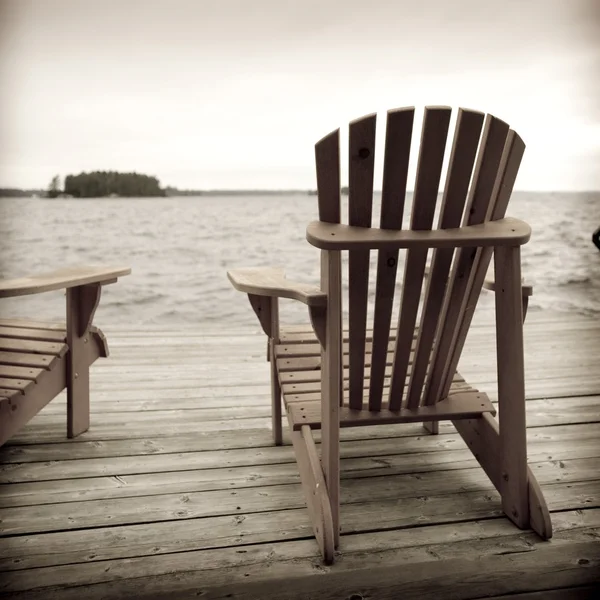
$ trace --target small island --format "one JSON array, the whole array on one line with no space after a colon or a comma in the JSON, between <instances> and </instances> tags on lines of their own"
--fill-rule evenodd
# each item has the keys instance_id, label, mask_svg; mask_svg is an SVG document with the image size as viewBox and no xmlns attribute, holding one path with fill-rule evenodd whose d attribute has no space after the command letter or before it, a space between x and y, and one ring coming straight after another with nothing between
<instances>
[{"instance_id":1,"label":"small island","mask_svg":"<svg viewBox=\"0 0 600 600\"><path fill-rule=\"evenodd\" d=\"M133 172L129 173L121 173L113 171L96 171L88 173L83 172L77 175L67 175L64 180L64 189L60 191L60 181L57 175L51 182L47 196L51 198L61 196L80 198L119 197L165 197L165 193L156 177Z\"/></svg>"}]
</instances>

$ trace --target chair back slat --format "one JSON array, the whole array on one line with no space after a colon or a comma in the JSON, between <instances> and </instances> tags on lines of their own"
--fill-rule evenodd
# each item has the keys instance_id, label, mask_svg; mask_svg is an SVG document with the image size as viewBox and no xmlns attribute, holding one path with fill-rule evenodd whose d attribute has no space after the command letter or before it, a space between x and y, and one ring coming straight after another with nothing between
<instances>
[{"instance_id":1,"label":"chair back slat","mask_svg":"<svg viewBox=\"0 0 600 600\"><path fill-rule=\"evenodd\" d=\"M426 230L432 227L441 175L451 112L449 107L426 107L425 112L420 147L410 227L414 230ZM407 250L405 264L399 321L389 397L389 408L394 411L401 408L413 337L426 265L427 250Z\"/></svg>"},{"instance_id":2,"label":"chair back slat","mask_svg":"<svg viewBox=\"0 0 600 600\"><path fill-rule=\"evenodd\" d=\"M438 224L438 228L442 229L459 227L461 222L477 152L485 115L479 112L459 109L453 143ZM412 371L408 386L407 397L407 408L414 409L419 406L436 330L438 326L449 272L455 249L434 249L428 278L416 345Z\"/></svg>"},{"instance_id":3,"label":"chair back slat","mask_svg":"<svg viewBox=\"0 0 600 600\"><path fill-rule=\"evenodd\" d=\"M510 130L506 142L488 213L486 220L495 220L504 218L525 149L523 141L514 131ZM447 359L445 382L440 395L445 398L449 391L453 375L457 368L481 289L487 273L494 249L490 247L481 249L479 264L472 278L468 298L465 304L465 310L457 332L457 338L453 348Z\"/></svg>"},{"instance_id":4,"label":"chair back slat","mask_svg":"<svg viewBox=\"0 0 600 600\"><path fill-rule=\"evenodd\" d=\"M362 409L363 396L368 297L369 269L370 250L349 251L349 279L351 283L348 294L349 310L349 407L356 409ZM349 137L349 226L371 227L372 215L376 115L369 115L350 123Z\"/></svg>"},{"instance_id":5,"label":"chair back slat","mask_svg":"<svg viewBox=\"0 0 600 600\"><path fill-rule=\"evenodd\" d=\"M403 217L414 116L414 107L387 111L387 118L380 221L380 229L401 229ZM382 399L394 296L399 250L380 250L378 254L376 286L369 393L369 410L380 410Z\"/></svg>"},{"instance_id":6,"label":"chair back slat","mask_svg":"<svg viewBox=\"0 0 600 600\"><path fill-rule=\"evenodd\" d=\"M331 223L340 223L340 166L339 129L332 132L320 140L315 147L316 169L319 217L320 221Z\"/></svg>"},{"instance_id":7,"label":"chair back slat","mask_svg":"<svg viewBox=\"0 0 600 600\"><path fill-rule=\"evenodd\" d=\"M448 360L457 339L457 332L465 307L465 301L468 297L470 289L470 278L477 266L480 253L480 249L467 247L457 250L451 275L449 280L441 318L431 358L430 372L427 378L424 396L425 404L430 405L440 400L447 374ZM508 124L488 114L486 120L470 195L463 220L464 225L483 224L488 214L488 209L493 198L494 187L509 129Z\"/></svg>"}]
</instances>

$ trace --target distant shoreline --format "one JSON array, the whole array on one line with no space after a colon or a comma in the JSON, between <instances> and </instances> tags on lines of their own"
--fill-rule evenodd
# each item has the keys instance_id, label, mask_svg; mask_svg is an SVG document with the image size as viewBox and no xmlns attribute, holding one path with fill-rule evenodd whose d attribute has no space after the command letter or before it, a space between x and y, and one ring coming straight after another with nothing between
<instances>
[{"instance_id":1,"label":"distant shoreline","mask_svg":"<svg viewBox=\"0 0 600 600\"><path fill-rule=\"evenodd\" d=\"M167 197L236 196L313 196L317 194L316 190L288 189L279 190L267 189L230 189L188 190L176 190L172 188L164 188L164 196L147 196L161 198ZM37 189L0 188L0 197L37 197L45 199L56 199L47 197L47 190ZM130 196L111 194L109 195L93 197L96 198L134 198L147 197L136 195ZM62 194L58 194L57 199L73 198L73 196ZM75 199L82 200L87 198L77 198Z\"/></svg>"},{"instance_id":2,"label":"distant shoreline","mask_svg":"<svg viewBox=\"0 0 600 600\"><path fill-rule=\"evenodd\" d=\"M166 187L165 192L167 197L192 196L261 196L276 195L280 196L315 195L317 194L316 190L302 189L219 189L197 190L176 190Z\"/></svg>"}]
</instances>

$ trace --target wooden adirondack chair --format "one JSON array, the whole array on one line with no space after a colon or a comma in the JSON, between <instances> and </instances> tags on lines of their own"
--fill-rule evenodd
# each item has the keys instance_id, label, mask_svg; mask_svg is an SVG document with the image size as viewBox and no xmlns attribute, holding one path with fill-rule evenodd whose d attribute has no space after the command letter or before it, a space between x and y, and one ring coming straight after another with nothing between
<instances>
[{"instance_id":1,"label":"wooden adirondack chair","mask_svg":"<svg viewBox=\"0 0 600 600\"><path fill-rule=\"evenodd\" d=\"M90 424L89 367L99 356L108 357L107 341L101 331L91 324L99 302L102 286L116 282L118 278L131 272L130 268L70 268L34 277L0 281L0 298L28 295L62 289L66 290L66 323L61 324L17 319L0 319L0 447L66 387L67 393L67 434L70 439L87 430Z\"/></svg>"},{"instance_id":2,"label":"wooden adirondack chair","mask_svg":"<svg viewBox=\"0 0 600 600\"><path fill-rule=\"evenodd\" d=\"M315 534L325 561L330 562L339 543L339 427L422 421L433 434L439 420L451 420L501 495L504 512L520 528L532 527L543 538L552 537L550 515L539 487L527 464L523 348L523 319L530 287L521 285L520 247L531 237L528 224L504 216L524 150L522 139L498 118L469 110L459 109L436 229L432 227L452 110L445 107L427 107L424 116L410 226L402 230L414 108L388 111L379 228L371 227L376 117L372 114L349 124L349 225L341 224L339 146L339 129L316 143L319 221L308 224L307 240L321 250L321 288L289 282L278 269L240 269L227 273L235 288L249 294L250 301L269 339L272 384L274 443L281 443L281 391L285 403L293 444ZM456 370L477 301L483 285L495 291L498 369L499 422L487 395L470 387ZM279 297L296 299L307 304L316 339L301 331L279 330L278 305ZM367 327L370 250L377 251L376 291L372 329ZM391 328L399 250L406 250L398 323ZM342 326L342 273L341 252L348 251L348 330ZM492 254L495 262L495 282L484 282ZM311 432L321 428L321 454L320 459ZM429 277L424 277L430 252Z\"/></svg>"}]
</instances>

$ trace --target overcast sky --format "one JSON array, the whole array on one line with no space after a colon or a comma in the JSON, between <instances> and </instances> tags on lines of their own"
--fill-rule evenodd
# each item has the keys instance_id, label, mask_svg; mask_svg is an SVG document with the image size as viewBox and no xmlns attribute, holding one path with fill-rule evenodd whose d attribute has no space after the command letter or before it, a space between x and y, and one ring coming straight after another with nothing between
<instances>
[{"instance_id":1,"label":"overcast sky","mask_svg":"<svg viewBox=\"0 0 600 600\"><path fill-rule=\"evenodd\" d=\"M315 188L313 144L327 132L363 114L408 105L443 104L468 107L494 113L519 132L528 146L517 184L518 189L600 189L600 0L262 0L0 0L0 186L46 187L52 175L100 169L131 170L158 175L162 184L186 188Z\"/></svg>"}]
</instances>

